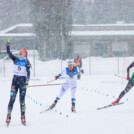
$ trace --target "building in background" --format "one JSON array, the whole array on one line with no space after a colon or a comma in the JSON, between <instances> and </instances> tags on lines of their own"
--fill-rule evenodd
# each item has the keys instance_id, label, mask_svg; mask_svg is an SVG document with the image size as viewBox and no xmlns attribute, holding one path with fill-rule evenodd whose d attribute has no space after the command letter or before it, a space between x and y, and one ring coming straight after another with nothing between
<instances>
[{"instance_id":1,"label":"building in background","mask_svg":"<svg viewBox=\"0 0 134 134\"><path fill-rule=\"evenodd\" d=\"M133 39L134 9L133 11L134 4L133 0L117 0L119 1L111 0L68 0L62 1L39 0L41 1L33 0L24 1L22 0L13 0L9 5L9 0L0 0L0 18L1 16L0 25L0 31L8 28L15 25L25 23L31 23L34 25L33 29L34 29L33 33L36 33L37 37L35 44L36 50L39 51L40 59L44 61L59 58L64 59L69 58L77 53L82 53L82 56L105 56L103 57L112 56L132 56L134 52L133 45ZM19 44L24 46L28 43L28 49L31 49L31 39L25 38L15 37L14 48L19 49L18 43ZM7 37L1 37L0 41L2 45ZM20 28L11 32L20 32ZM119 21L125 24L115 24ZM26 30L29 31L29 29L25 29Z\"/></svg>"},{"instance_id":2,"label":"building in background","mask_svg":"<svg viewBox=\"0 0 134 134\"><path fill-rule=\"evenodd\" d=\"M72 55L74 55L78 53L83 57L92 56L101 56L105 57L120 56L134 56L134 24L98 24L94 25L72 25L71 39L72 50Z\"/></svg>"},{"instance_id":3,"label":"building in background","mask_svg":"<svg viewBox=\"0 0 134 134\"><path fill-rule=\"evenodd\" d=\"M33 34L33 24L29 23L25 23L21 24L17 24L7 28L1 31L0 32L0 46L3 46L4 46L5 42L6 44L7 39L11 38L13 40L12 42L11 49L14 50L18 50L22 48L22 47L28 49L28 50L32 50L36 49L36 36L34 32ZM2 47L0 49L1 51Z\"/></svg>"}]
</instances>

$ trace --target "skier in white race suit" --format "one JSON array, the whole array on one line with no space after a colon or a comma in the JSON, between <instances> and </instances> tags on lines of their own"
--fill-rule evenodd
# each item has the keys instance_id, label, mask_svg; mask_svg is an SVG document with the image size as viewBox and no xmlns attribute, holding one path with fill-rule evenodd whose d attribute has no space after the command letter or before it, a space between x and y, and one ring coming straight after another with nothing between
<instances>
[{"instance_id":1,"label":"skier in white race suit","mask_svg":"<svg viewBox=\"0 0 134 134\"><path fill-rule=\"evenodd\" d=\"M75 109L75 102L76 100L75 95L77 88L77 74L81 72L81 73L85 73L84 72L81 68L80 70L77 66L74 66L74 62L73 61L69 61L67 62L68 66L62 71L62 73L56 76L55 77L56 81L60 76L65 75L66 75L66 77L65 84L62 85L59 95L58 95L53 103L49 108L49 109L53 109L57 103L69 88L71 89L71 94L72 106L71 108L72 112L76 112Z\"/></svg>"}]
</instances>

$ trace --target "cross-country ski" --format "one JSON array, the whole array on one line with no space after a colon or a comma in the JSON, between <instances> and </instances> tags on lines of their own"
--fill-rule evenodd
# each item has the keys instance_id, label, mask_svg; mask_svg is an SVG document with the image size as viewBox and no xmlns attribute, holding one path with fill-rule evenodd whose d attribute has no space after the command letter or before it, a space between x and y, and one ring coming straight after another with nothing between
<instances>
[{"instance_id":1,"label":"cross-country ski","mask_svg":"<svg viewBox=\"0 0 134 134\"><path fill-rule=\"evenodd\" d=\"M125 103L123 102L119 103L115 104L116 105L110 104L96 109L99 110L111 107L116 106L123 104Z\"/></svg>"}]
</instances>

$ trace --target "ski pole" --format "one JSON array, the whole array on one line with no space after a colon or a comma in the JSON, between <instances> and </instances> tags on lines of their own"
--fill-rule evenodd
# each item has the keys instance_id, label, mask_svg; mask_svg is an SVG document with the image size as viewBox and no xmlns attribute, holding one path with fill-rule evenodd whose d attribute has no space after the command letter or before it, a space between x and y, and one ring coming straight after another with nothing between
<instances>
[{"instance_id":1,"label":"ski pole","mask_svg":"<svg viewBox=\"0 0 134 134\"><path fill-rule=\"evenodd\" d=\"M56 80L56 79L48 81L45 83L50 83ZM57 79L65 79L65 77L60 77Z\"/></svg>"},{"instance_id":2,"label":"ski pole","mask_svg":"<svg viewBox=\"0 0 134 134\"><path fill-rule=\"evenodd\" d=\"M55 81L55 79L53 80L48 81L45 83L50 83L54 81Z\"/></svg>"},{"instance_id":3,"label":"ski pole","mask_svg":"<svg viewBox=\"0 0 134 134\"><path fill-rule=\"evenodd\" d=\"M52 84L40 85L32 85L27 87L33 87L46 86L51 86L58 85L69 84L67 83L60 83L56 84Z\"/></svg>"},{"instance_id":4,"label":"ski pole","mask_svg":"<svg viewBox=\"0 0 134 134\"><path fill-rule=\"evenodd\" d=\"M115 76L120 77L125 79L127 78L116 74L115 75Z\"/></svg>"}]
</instances>

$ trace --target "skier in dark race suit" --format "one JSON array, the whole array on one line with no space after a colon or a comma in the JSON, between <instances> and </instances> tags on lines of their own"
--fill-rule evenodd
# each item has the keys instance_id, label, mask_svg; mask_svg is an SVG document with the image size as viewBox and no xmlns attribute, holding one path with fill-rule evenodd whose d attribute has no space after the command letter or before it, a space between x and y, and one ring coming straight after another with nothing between
<instances>
[{"instance_id":1,"label":"skier in dark race suit","mask_svg":"<svg viewBox=\"0 0 134 134\"><path fill-rule=\"evenodd\" d=\"M134 86L134 73L133 73L131 78L128 76L130 76L129 73L130 68L134 67L134 62L130 64L127 69L127 77L128 83L124 90L120 93L119 97L113 102L112 103L113 105L117 104L124 95Z\"/></svg>"},{"instance_id":2,"label":"skier in dark race suit","mask_svg":"<svg viewBox=\"0 0 134 134\"><path fill-rule=\"evenodd\" d=\"M11 39L8 39L7 44L6 42L7 53L12 60L13 60L14 64L14 69L13 74L14 74L11 87L10 100L8 106L8 111L6 121L6 122L8 126L11 120L11 115L13 108L13 107L16 97L18 91L19 89L20 97L20 101L21 117L21 121L23 125L26 125L25 112L25 99L26 91L28 87L28 83L30 78L30 63L27 58L27 50L23 48L19 51L19 57L14 56L11 52L10 50L10 46L9 44L11 43Z\"/></svg>"}]
</instances>

